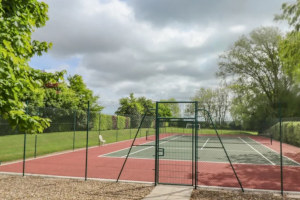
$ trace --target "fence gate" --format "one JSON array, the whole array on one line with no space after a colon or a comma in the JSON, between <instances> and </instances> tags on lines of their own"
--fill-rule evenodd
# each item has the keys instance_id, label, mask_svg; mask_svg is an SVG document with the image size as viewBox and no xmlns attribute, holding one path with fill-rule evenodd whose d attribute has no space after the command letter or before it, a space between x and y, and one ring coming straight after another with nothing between
<instances>
[{"instance_id":1,"label":"fence gate","mask_svg":"<svg viewBox=\"0 0 300 200\"><path fill-rule=\"evenodd\" d=\"M197 102L156 102L156 131L155 172L155 183L164 184L189 185L196 185L196 179L195 174L197 174L196 159L196 150L195 152L196 144L197 126L194 125L197 124ZM161 114L164 108L171 108L174 113L168 114L168 117Z\"/></svg>"}]
</instances>

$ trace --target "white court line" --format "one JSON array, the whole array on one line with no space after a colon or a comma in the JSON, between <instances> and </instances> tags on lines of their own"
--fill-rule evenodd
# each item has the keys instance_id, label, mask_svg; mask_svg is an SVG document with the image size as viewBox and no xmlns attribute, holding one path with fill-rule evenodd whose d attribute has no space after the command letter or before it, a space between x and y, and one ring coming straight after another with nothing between
<instances>
[{"instance_id":1,"label":"white court line","mask_svg":"<svg viewBox=\"0 0 300 200\"><path fill-rule=\"evenodd\" d=\"M209 137L201 148L200 150L202 150L208 142L210 138Z\"/></svg>"},{"instance_id":2,"label":"white court line","mask_svg":"<svg viewBox=\"0 0 300 200\"><path fill-rule=\"evenodd\" d=\"M275 153L280 155L279 152L277 152L269 147L261 143L260 143L249 137L248 138L250 139L258 144L259 144L268 149ZM300 163L290 158L283 155L283 157L291 161L292 162L293 162L300 166Z\"/></svg>"},{"instance_id":3,"label":"white court line","mask_svg":"<svg viewBox=\"0 0 300 200\"><path fill-rule=\"evenodd\" d=\"M130 148L131 147L128 147L114 151L104 154L99 155L98 157L113 157L111 156L107 156L110 154L125 150ZM146 144L155 143L155 141L152 141L148 142L139 144L139 146L142 146ZM169 136L172 137L174 136ZM167 136L166 138L168 138Z\"/></svg>"},{"instance_id":4,"label":"white court line","mask_svg":"<svg viewBox=\"0 0 300 200\"><path fill-rule=\"evenodd\" d=\"M256 164L258 163L247 163L241 162L232 163L235 165L245 165L262 166L270 166L270 164L262 163ZM225 164L229 164L229 162L219 161L198 161L198 163L208 163ZM169 158L170 159L165 158L163 159L158 159L161 160L168 161L185 162L191 162L191 160L180 160ZM154 160L154 158L150 158L136 157L132 157L129 159L146 160ZM104 156L102 157L107 158L112 158L121 159L121 157ZM292 165L288 167L293 167L298 169L299 167L300 166ZM281 165L277 165L275 166L279 166ZM252 150L251 152L253 152ZM0 173L1 175L1 171Z\"/></svg>"},{"instance_id":5,"label":"white court line","mask_svg":"<svg viewBox=\"0 0 300 200\"><path fill-rule=\"evenodd\" d=\"M252 146L240 137L238 138L241 140L256 152L268 161L273 165L277 165L274 163L266 157Z\"/></svg>"},{"instance_id":6,"label":"white court line","mask_svg":"<svg viewBox=\"0 0 300 200\"><path fill-rule=\"evenodd\" d=\"M129 154L132 155L145 150L152 148L154 148L154 146L150 146L152 147L148 147L137 151L132 153ZM158 143L160 144L158 145L163 144L170 141L175 139L179 137L183 137L182 136L178 136L176 137L171 139L163 142L162 143ZM120 157L123 158L127 156L127 154L123 156Z\"/></svg>"},{"instance_id":7,"label":"white court line","mask_svg":"<svg viewBox=\"0 0 300 200\"><path fill-rule=\"evenodd\" d=\"M116 152L117 152L125 150L130 148L131 147L128 147L114 151L104 154L99 155L98 157L108 157L110 156L105 156ZM146 145L144 144L154 143L154 141L152 141L148 142L139 144L141 146Z\"/></svg>"}]
</instances>

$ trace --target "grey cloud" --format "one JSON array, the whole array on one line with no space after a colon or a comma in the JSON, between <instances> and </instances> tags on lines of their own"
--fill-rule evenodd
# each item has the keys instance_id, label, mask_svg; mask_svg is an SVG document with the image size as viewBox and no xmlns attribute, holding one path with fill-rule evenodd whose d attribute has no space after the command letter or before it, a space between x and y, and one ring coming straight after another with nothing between
<instances>
[{"instance_id":1,"label":"grey cloud","mask_svg":"<svg viewBox=\"0 0 300 200\"><path fill-rule=\"evenodd\" d=\"M89 11L82 9L84 1L78 0L72 1L72 3L66 0L58 0L56 1L46 1L49 5L49 16L50 20L48 21L46 26L41 29L37 30L34 36L37 39L53 42L53 49L51 53L59 57L93 53L96 52L112 52L120 50L125 46L129 46L133 47L138 44L139 38L135 33L136 29L135 24L128 23L124 23L122 19L118 19L106 12L96 12L86 13Z\"/></svg>"},{"instance_id":2,"label":"grey cloud","mask_svg":"<svg viewBox=\"0 0 300 200\"><path fill-rule=\"evenodd\" d=\"M71 57L79 55L80 59L79 65L71 72L80 74L91 89L105 101L114 101L133 92L138 96L144 96L157 100L173 97L179 100L188 100L199 87L216 87L219 82L215 76L217 70L218 55L227 49L237 40L242 33L246 34L254 28L268 23L272 23L273 15L279 11L280 6L285 0L194 0L185 1L179 0L134 0L122 1L75 0L71 3L67 0L46 1L50 6L50 20L45 27L35 33L34 37L39 40L52 41L54 46L50 53L53 59L60 57ZM183 35L193 30L200 39L205 38L202 44L196 45L188 45L185 40L189 40L190 35ZM237 32L230 32L230 26L242 26L246 28ZM110 4L117 4L108 9L103 8ZM119 6L121 10L116 10L115 6ZM170 36L166 33L170 28ZM119 13L125 12L124 16ZM212 28L211 32L206 30Z\"/></svg>"},{"instance_id":3,"label":"grey cloud","mask_svg":"<svg viewBox=\"0 0 300 200\"><path fill-rule=\"evenodd\" d=\"M286 0L213 0L191 0L187 1L177 0L142 0L144 1L136 0L128 0L127 3L134 8L135 12L137 18L145 20L160 26L167 26L171 23L176 24L195 24L208 25L212 23L228 24L245 23L256 23L265 18L272 18L276 13L273 12L280 9L281 5Z\"/></svg>"}]
</instances>

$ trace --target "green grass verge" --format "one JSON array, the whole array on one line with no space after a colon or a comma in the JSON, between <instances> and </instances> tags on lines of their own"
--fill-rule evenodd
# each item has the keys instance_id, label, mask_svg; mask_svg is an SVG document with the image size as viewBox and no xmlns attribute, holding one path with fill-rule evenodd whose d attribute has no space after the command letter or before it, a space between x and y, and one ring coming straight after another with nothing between
<instances>
[{"instance_id":1,"label":"green grass verge","mask_svg":"<svg viewBox=\"0 0 300 200\"><path fill-rule=\"evenodd\" d=\"M58 152L66 150L73 150L73 132L54 132L52 133L48 133L38 134L37 137L36 153L38 157L39 156L51 153ZM22 159L23 157L24 139L24 135L7 135L5 136L0 136L0 161L2 162L15 160ZM121 130L111 130L101 131L100 133L106 141L106 143L111 143L131 139L133 138L137 131L137 129L123 129ZM26 158L34 157L35 149L35 135L27 134L26 141ZM86 131L77 131L75 134L75 149L86 147ZM89 147L99 145L98 131L89 131ZM145 137L147 129L141 129L140 134L139 132L138 137ZM150 131L154 133L154 130Z\"/></svg>"},{"instance_id":2,"label":"green grass verge","mask_svg":"<svg viewBox=\"0 0 300 200\"><path fill-rule=\"evenodd\" d=\"M39 156L51 153L74 149L73 148L73 132L55 132L49 133L38 134L37 137L36 155ZM24 135L8 135L4 136L0 136L0 161L3 162L21 159L23 158L24 139ZM125 140L132 139L136 133L137 129L123 129L121 130L111 130L101 131L100 133L106 141L106 143L111 143ZM35 152L35 135L31 135L27 134L26 151L26 158L30 158L34 156ZM77 131L75 134L75 149L82 148L86 146L86 131ZM168 128L162 128L160 133L191 133L192 129L170 127ZM98 135L98 131L89 131L89 146L95 146L99 145ZM231 130L218 130L219 134L247 134L256 135L256 132L243 131ZM138 135L138 137L146 137L146 131L148 131L149 135L155 135L155 129L149 129L143 128ZM211 129L201 129L198 134L215 134L215 130Z\"/></svg>"}]
</instances>

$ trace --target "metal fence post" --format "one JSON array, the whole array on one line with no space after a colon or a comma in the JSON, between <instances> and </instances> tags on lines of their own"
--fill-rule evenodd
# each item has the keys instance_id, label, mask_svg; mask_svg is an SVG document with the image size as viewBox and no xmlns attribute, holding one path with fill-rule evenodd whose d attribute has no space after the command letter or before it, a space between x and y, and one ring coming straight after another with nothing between
<instances>
[{"instance_id":1,"label":"metal fence post","mask_svg":"<svg viewBox=\"0 0 300 200\"><path fill-rule=\"evenodd\" d=\"M37 133L35 136L35 145L34 158L36 158L37 150Z\"/></svg>"},{"instance_id":2,"label":"metal fence post","mask_svg":"<svg viewBox=\"0 0 300 200\"><path fill-rule=\"evenodd\" d=\"M193 166L194 166L194 172L195 184L194 188L197 189L198 181L198 103L196 100L195 105L195 136L192 137L195 137L195 144L192 145L196 148L192 149L196 152L194 154L195 158L195 162Z\"/></svg>"},{"instance_id":3,"label":"metal fence post","mask_svg":"<svg viewBox=\"0 0 300 200\"><path fill-rule=\"evenodd\" d=\"M159 169L158 170L159 165L158 156L159 140L159 121L158 116L159 118L158 113L158 104L159 106L158 102L156 102L156 106L155 111L156 115L155 132L155 187L158 183L159 179L158 175L158 171Z\"/></svg>"},{"instance_id":4,"label":"metal fence post","mask_svg":"<svg viewBox=\"0 0 300 200\"><path fill-rule=\"evenodd\" d=\"M131 117L130 120L129 124L130 134L130 140L131 138L131 133L132 135L131 130L132 132L131 127Z\"/></svg>"},{"instance_id":5,"label":"metal fence post","mask_svg":"<svg viewBox=\"0 0 300 200\"><path fill-rule=\"evenodd\" d=\"M76 126L76 109L74 112L73 127L73 152L75 148L75 140Z\"/></svg>"},{"instance_id":6,"label":"metal fence post","mask_svg":"<svg viewBox=\"0 0 300 200\"><path fill-rule=\"evenodd\" d=\"M282 122L281 105L279 102L279 114L280 130L280 165L281 181L281 194L283 197L283 188L284 190L283 185L283 163L282 148Z\"/></svg>"},{"instance_id":7,"label":"metal fence post","mask_svg":"<svg viewBox=\"0 0 300 200\"><path fill-rule=\"evenodd\" d=\"M87 127L86 132L87 130L86 134L87 132L86 137L86 155L85 170L85 181L87 180L88 164L88 150L89 134L89 118L90 106L90 102L88 101L87 116Z\"/></svg>"},{"instance_id":8,"label":"metal fence post","mask_svg":"<svg viewBox=\"0 0 300 200\"><path fill-rule=\"evenodd\" d=\"M116 117L116 143L118 140L118 114Z\"/></svg>"},{"instance_id":9,"label":"metal fence post","mask_svg":"<svg viewBox=\"0 0 300 200\"><path fill-rule=\"evenodd\" d=\"M25 171L26 157L26 139L27 135L25 130L24 135L24 141L23 156L23 166L22 175L25 176ZM28 116L28 99L26 102L26 113Z\"/></svg>"},{"instance_id":10,"label":"metal fence post","mask_svg":"<svg viewBox=\"0 0 300 200\"><path fill-rule=\"evenodd\" d=\"M99 138L101 131L101 112L99 112L99 118L98 131L98 138ZM98 144L100 147L100 139L98 139Z\"/></svg>"}]
</instances>

